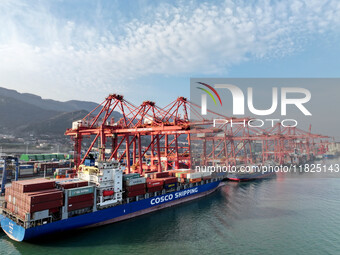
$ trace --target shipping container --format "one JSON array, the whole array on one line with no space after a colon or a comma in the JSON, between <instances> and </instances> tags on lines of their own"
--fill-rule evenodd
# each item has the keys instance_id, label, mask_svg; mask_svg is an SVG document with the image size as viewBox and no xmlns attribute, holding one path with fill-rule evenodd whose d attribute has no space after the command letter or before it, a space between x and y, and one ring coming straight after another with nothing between
<instances>
[{"instance_id":1,"label":"shipping container","mask_svg":"<svg viewBox=\"0 0 340 255\"><path fill-rule=\"evenodd\" d=\"M145 188L144 190L140 190L129 192L127 192L127 197L133 197L141 195L144 195L146 193Z\"/></svg>"},{"instance_id":2,"label":"shipping container","mask_svg":"<svg viewBox=\"0 0 340 255\"><path fill-rule=\"evenodd\" d=\"M188 173L187 176L188 179L194 179L201 178L201 172L194 172L192 173Z\"/></svg>"},{"instance_id":3,"label":"shipping container","mask_svg":"<svg viewBox=\"0 0 340 255\"><path fill-rule=\"evenodd\" d=\"M199 172L201 173L201 177L207 177L211 176L211 172Z\"/></svg>"},{"instance_id":4,"label":"shipping container","mask_svg":"<svg viewBox=\"0 0 340 255\"><path fill-rule=\"evenodd\" d=\"M131 173L129 174L124 174L123 177L123 181L127 181L127 180L135 178L139 178L140 176L140 174L136 173Z\"/></svg>"},{"instance_id":5,"label":"shipping container","mask_svg":"<svg viewBox=\"0 0 340 255\"><path fill-rule=\"evenodd\" d=\"M172 183L168 184L164 184L164 188L168 190L170 189L174 189L177 188L177 183Z\"/></svg>"},{"instance_id":6,"label":"shipping container","mask_svg":"<svg viewBox=\"0 0 340 255\"><path fill-rule=\"evenodd\" d=\"M19 177L29 177L34 175L34 169L32 166L31 168L21 169L20 167L19 172L19 174L18 172Z\"/></svg>"},{"instance_id":7,"label":"shipping container","mask_svg":"<svg viewBox=\"0 0 340 255\"><path fill-rule=\"evenodd\" d=\"M145 184L146 182L146 178L144 177L138 177L140 178L135 178L126 180L125 184L127 185L125 186L131 186L139 184Z\"/></svg>"},{"instance_id":8,"label":"shipping container","mask_svg":"<svg viewBox=\"0 0 340 255\"><path fill-rule=\"evenodd\" d=\"M78 188L68 189L68 196L70 197L82 195L87 194L94 193L94 186L85 186L87 187L82 187Z\"/></svg>"},{"instance_id":9,"label":"shipping container","mask_svg":"<svg viewBox=\"0 0 340 255\"><path fill-rule=\"evenodd\" d=\"M63 192L59 190L55 189L51 190L47 190L43 192L39 193L22 193L25 194L25 203L35 204L40 203L56 200L61 199L63 199Z\"/></svg>"},{"instance_id":10,"label":"shipping container","mask_svg":"<svg viewBox=\"0 0 340 255\"><path fill-rule=\"evenodd\" d=\"M145 173L144 176L146 178L153 178L154 174L155 173Z\"/></svg>"},{"instance_id":11,"label":"shipping container","mask_svg":"<svg viewBox=\"0 0 340 255\"><path fill-rule=\"evenodd\" d=\"M30 192L48 189L52 189L55 188L55 181L39 178L40 179L35 179L16 181L12 182L13 189L19 192L25 193L26 192Z\"/></svg>"},{"instance_id":12,"label":"shipping container","mask_svg":"<svg viewBox=\"0 0 340 255\"><path fill-rule=\"evenodd\" d=\"M177 183L178 182L178 178L174 177L168 177L166 178L165 178L160 179L164 181L164 185L165 184Z\"/></svg>"},{"instance_id":13,"label":"shipping container","mask_svg":"<svg viewBox=\"0 0 340 255\"><path fill-rule=\"evenodd\" d=\"M68 204L68 211L72 211L86 208L91 207L93 206L94 202L93 200L88 200L90 201L75 202L71 204Z\"/></svg>"},{"instance_id":14,"label":"shipping container","mask_svg":"<svg viewBox=\"0 0 340 255\"><path fill-rule=\"evenodd\" d=\"M194 179L188 179L190 183L195 183L203 181L202 180L202 178L196 178Z\"/></svg>"},{"instance_id":15,"label":"shipping container","mask_svg":"<svg viewBox=\"0 0 340 255\"><path fill-rule=\"evenodd\" d=\"M148 187L147 190L149 192L154 192L161 191L163 189L163 185L159 185L161 186Z\"/></svg>"},{"instance_id":16,"label":"shipping container","mask_svg":"<svg viewBox=\"0 0 340 255\"><path fill-rule=\"evenodd\" d=\"M162 178L169 177L169 173L167 172L159 172L161 173L156 173L154 174L154 178Z\"/></svg>"},{"instance_id":17,"label":"shipping container","mask_svg":"<svg viewBox=\"0 0 340 255\"><path fill-rule=\"evenodd\" d=\"M129 193L130 192L140 190L145 190L146 186L146 184L144 183L140 184L139 184L131 186L127 186L126 189Z\"/></svg>"},{"instance_id":18,"label":"shipping container","mask_svg":"<svg viewBox=\"0 0 340 255\"><path fill-rule=\"evenodd\" d=\"M151 180L147 180L147 187L150 188L159 186L163 186L164 182L162 179L155 179Z\"/></svg>"},{"instance_id":19,"label":"shipping container","mask_svg":"<svg viewBox=\"0 0 340 255\"><path fill-rule=\"evenodd\" d=\"M23 212L20 214L24 215L27 211L27 213L31 213L39 211L46 210L52 208L60 207L63 205L63 201L62 200L58 200L50 201L42 203L34 204L23 203L22 200L17 200L16 203L8 203L8 205L12 204L14 209L14 212L18 213L19 209L20 210Z\"/></svg>"},{"instance_id":20,"label":"shipping container","mask_svg":"<svg viewBox=\"0 0 340 255\"><path fill-rule=\"evenodd\" d=\"M72 181L60 182L56 181L56 185L61 188L65 189L69 189L73 188L82 187L88 186L88 181Z\"/></svg>"},{"instance_id":21,"label":"shipping container","mask_svg":"<svg viewBox=\"0 0 340 255\"><path fill-rule=\"evenodd\" d=\"M68 200L68 204L71 204L81 202L92 200L93 202L94 198L94 194L92 192L91 194L79 195L80 196L69 197Z\"/></svg>"},{"instance_id":22,"label":"shipping container","mask_svg":"<svg viewBox=\"0 0 340 255\"><path fill-rule=\"evenodd\" d=\"M33 166L29 164L20 164L19 167L21 169L33 169Z\"/></svg>"}]
</instances>

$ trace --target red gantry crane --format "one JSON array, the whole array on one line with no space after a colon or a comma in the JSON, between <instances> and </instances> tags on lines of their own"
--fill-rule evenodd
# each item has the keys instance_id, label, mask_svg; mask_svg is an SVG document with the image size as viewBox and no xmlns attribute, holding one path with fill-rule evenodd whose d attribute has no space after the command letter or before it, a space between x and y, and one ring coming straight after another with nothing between
<instances>
[{"instance_id":1,"label":"red gantry crane","mask_svg":"<svg viewBox=\"0 0 340 255\"><path fill-rule=\"evenodd\" d=\"M173 168L191 167L192 160L205 165L218 163L222 165L235 165L239 163L253 163L256 158L254 152L254 144L261 144L261 161L263 162L271 158L282 164L288 161L296 151L304 152L309 160L311 155L320 153L321 149L325 152L327 147L325 143L329 137L315 134L293 127L284 127L279 123L270 128L251 127L247 124L250 118L241 119L228 117L208 110L211 115L222 120L226 120L224 124L213 127L213 119L204 119L200 113L200 106L190 102L185 97L180 97L163 108L159 107L152 101L145 101L138 107L129 102L121 95L111 94L100 104L81 120L73 122L71 129L67 129L65 134L72 137L74 142L75 162L76 167L84 163L86 157L98 146L100 160L115 159L125 162L126 172L135 171L141 173L145 170L155 170L159 172ZM89 145L81 158L83 140L90 141ZM246 123L242 125L232 126L230 121ZM195 153L200 155L192 155L191 150L193 145Z\"/></svg>"}]
</instances>

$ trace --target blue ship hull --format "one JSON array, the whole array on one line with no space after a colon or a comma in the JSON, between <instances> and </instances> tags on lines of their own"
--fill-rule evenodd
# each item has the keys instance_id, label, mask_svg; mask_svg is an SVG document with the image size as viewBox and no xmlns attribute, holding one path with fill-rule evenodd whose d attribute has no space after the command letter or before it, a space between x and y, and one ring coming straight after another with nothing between
<instances>
[{"instance_id":1,"label":"blue ship hull","mask_svg":"<svg viewBox=\"0 0 340 255\"><path fill-rule=\"evenodd\" d=\"M216 181L214 182L205 184L183 190L177 191L154 197L149 198L134 202L124 204L78 216L26 229L23 227L17 224L9 218L5 217L1 220L1 226L5 233L12 239L18 241L22 241L38 237L44 235L80 228L91 227L107 224L127 219L165 208L201 197L210 193L218 188L220 181Z\"/></svg>"}]
</instances>

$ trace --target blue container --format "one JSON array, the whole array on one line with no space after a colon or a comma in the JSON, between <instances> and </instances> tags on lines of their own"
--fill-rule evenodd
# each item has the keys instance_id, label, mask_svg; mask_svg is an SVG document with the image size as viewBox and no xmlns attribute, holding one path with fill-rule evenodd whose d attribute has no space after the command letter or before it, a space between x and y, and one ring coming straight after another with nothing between
<instances>
[{"instance_id":1,"label":"blue container","mask_svg":"<svg viewBox=\"0 0 340 255\"><path fill-rule=\"evenodd\" d=\"M95 159L85 159L84 164L86 166L94 166L95 164Z\"/></svg>"},{"instance_id":2,"label":"blue container","mask_svg":"<svg viewBox=\"0 0 340 255\"><path fill-rule=\"evenodd\" d=\"M20 169L32 169L35 167L32 165L20 165Z\"/></svg>"},{"instance_id":3,"label":"blue container","mask_svg":"<svg viewBox=\"0 0 340 255\"><path fill-rule=\"evenodd\" d=\"M177 188L177 183L172 183L170 184L165 184L164 187L166 190L173 189Z\"/></svg>"}]
</instances>

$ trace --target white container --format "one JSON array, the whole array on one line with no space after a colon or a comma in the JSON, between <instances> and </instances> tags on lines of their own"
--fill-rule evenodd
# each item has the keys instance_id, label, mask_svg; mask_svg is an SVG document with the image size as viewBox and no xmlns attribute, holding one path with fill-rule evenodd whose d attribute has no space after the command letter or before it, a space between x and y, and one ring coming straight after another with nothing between
<instances>
[{"instance_id":1,"label":"white container","mask_svg":"<svg viewBox=\"0 0 340 255\"><path fill-rule=\"evenodd\" d=\"M211 172L200 172L202 177L206 177L211 176Z\"/></svg>"},{"instance_id":2,"label":"white container","mask_svg":"<svg viewBox=\"0 0 340 255\"><path fill-rule=\"evenodd\" d=\"M152 178L152 177L154 173L148 173L144 174L145 178Z\"/></svg>"},{"instance_id":3,"label":"white container","mask_svg":"<svg viewBox=\"0 0 340 255\"><path fill-rule=\"evenodd\" d=\"M188 173L187 175L187 179L194 179L201 178L202 174L201 176L201 172L196 172L194 173Z\"/></svg>"},{"instance_id":4,"label":"white container","mask_svg":"<svg viewBox=\"0 0 340 255\"><path fill-rule=\"evenodd\" d=\"M144 177L139 177L141 178L136 178L127 180L126 183L127 186L131 186L135 185L142 184L146 183L146 178Z\"/></svg>"}]
</instances>

